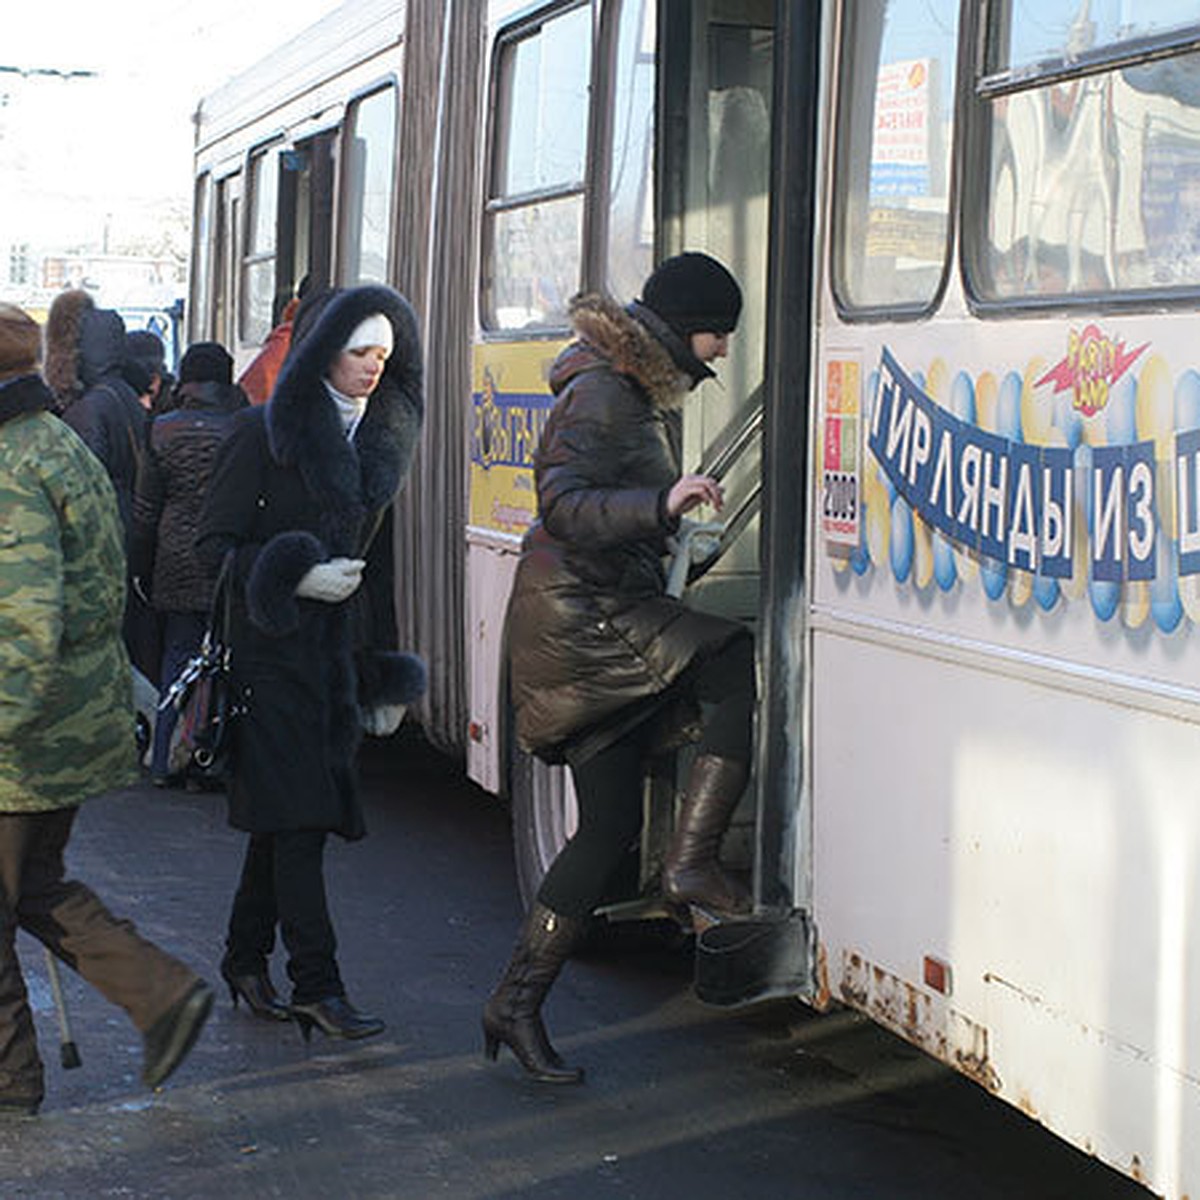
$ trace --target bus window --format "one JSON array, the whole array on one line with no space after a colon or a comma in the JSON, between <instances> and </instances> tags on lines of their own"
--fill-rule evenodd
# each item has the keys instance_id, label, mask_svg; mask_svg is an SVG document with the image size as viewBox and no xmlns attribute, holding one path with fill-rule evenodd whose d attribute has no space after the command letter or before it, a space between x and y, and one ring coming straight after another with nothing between
<instances>
[{"instance_id":1,"label":"bus window","mask_svg":"<svg viewBox=\"0 0 1200 1200\"><path fill-rule=\"evenodd\" d=\"M212 304L211 323L206 326L207 336L229 347L235 344L233 324L233 299L238 255L236 242L240 209L241 174L236 174L220 179L217 184L214 224L212 267Z\"/></svg>"},{"instance_id":2,"label":"bus window","mask_svg":"<svg viewBox=\"0 0 1200 1200\"><path fill-rule=\"evenodd\" d=\"M949 203L959 5L956 0L882 0L877 4L848 6L842 49L833 204L834 222L831 270L835 297L844 316L863 310L893 309L924 310L935 302L945 273L949 236Z\"/></svg>"},{"instance_id":3,"label":"bus window","mask_svg":"<svg viewBox=\"0 0 1200 1200\"><path fill-rule=\"evenodd\" d=\"M567 301L580 287L592 41L591 10L586 4L558 13L501 45L498 67L489 214L485 323L500 330L565 327Z\"/></svg>"},{"instance_id":4,"label":"bus window","mask_svg":"<svg viewBox=\"0 0 1200 1200\"><path fill-rule=\"evenodd\" d=\"M1133 3L1081 4L1079 0L1039 0L1036 6L1005 1L989 7L991 25L987 41L986 70L988 76L1014 72L1041 74L1092 59L1108 60L1129 53L1137 43L1165 41L1194 27L1197 17L1196 0L1140 0L1136 7Z\"/></svg>"},{"instance_id":5,"label":"bus window","mask_svg":"<svg viewBox=\"0 0 1200 1200\"><path fill-rule=\"evenodd\" d=\"M344 158L342 244L339 272L340 282L346 286L387 281L389 277L390 239L395 202L395 158L397 107L395 87L388 87L360 99L351 106L347 119Z\"/></svg>"},{"instance_id":6,"label":"bus window","mask_svg":"<svg viewBox=\"0 0 1200 1200\"><path fill-rule=\"evenodd\" d=\"M193 228L191 306L188 315L188 341L200 340L207 327L211 294L210 286L212 265L209 255L213 187L211 175L206 172L196 179L193 209Z\"/></svg>"},{"instance_id":7,"label":"bus window","mask_svg":"<svg viewBox=\"0 0 1200 1200\"><path fill-rule=\"evenodd\" d=\"M653 168L656 29L656 6L653 0L630 0L621 6L617 45L617 72L614 84L609 197L609 235L607 265L607 289L613 296L634 297L653 268L654 232Z\"/></svg>"},{"instance_id":8,"label":"bus window","mask_svg":"<svg viewBox=\"0 0 1200 1200\"><path fill-rule=\"evenodd\" d=\"M242 272L240 335L243 343L260 344L265 340L272 327L276 269L275 259L279 178L279 149L278 145L254 151L250 158L247 236Z\"/></svg>"},{"instance_id":9,"label":"bus window","mask_svg":"<svg viewBox=\"0 0 1200 1200\"><path fill-rule=\"evenodd\" d=\"M1060 2L1049 4L1061 19L1048 25L1043 4L1035 27L1024 6L1010 12L1005 37L1017 62L1036 56L1059 56L1042 76L1033 71L1002 93L984 96L981 126L986 167L974 185L980 194L967 202L964 243L968 288L980 301L1055 301L1066 297L1200 286L1200 98L1200 55L1160 56L1121 54L1121 45L1100 45L1098 38L1116 38L1117 30L1068 12ZM1158 24L1179 21L1179 3L1140 4L1137 30L1150 34ZM1110 70L1070 75L1057 65L1071 53L1118 59ZM1000 51L989 51L989 59L1005 63Z\"/></svg>"}]
</instances>

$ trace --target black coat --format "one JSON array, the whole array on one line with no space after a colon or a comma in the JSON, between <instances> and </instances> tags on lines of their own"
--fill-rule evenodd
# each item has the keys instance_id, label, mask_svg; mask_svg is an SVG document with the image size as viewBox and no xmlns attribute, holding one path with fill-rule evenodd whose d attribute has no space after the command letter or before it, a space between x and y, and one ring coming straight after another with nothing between
<instances>
[{"instance_id":1,"label":"black coat","mask_svg":"<svg viewBox=\"0 0 1200 1200\"><path fill-rule=\"evenodd\" d=\"M208 381L184 383L177 391L179 407L152 420L147 452L142 461L134 500L130 563L131 574L139 579L157 611L207 612L216 573L199 560L195 547L200 510L221 442L230 430L234 413L249 404L242 390L235 385Z\"/></svg>"},{"instance_id":2,"label":"black coat","mask_svg":"<svg viewBox=\"0 0 1200 1200\"><path fill-rule=\"evenodd\" d=\"M220 451L202 512L197 548L212 567L234 550L233 675L246 711L235 723L233 778L230 783L230 822L248 833L321 828L353 839L365 833L352 767L360 736L359 705L410 702L424 690L424 668L418 659L393 651L395 631L372 619L366 586L338 605L296 598L295 586L313 565L335 557L359 557L405 476L418 438L423 412L421 357L416 322L408 302L389 288L372 285L337 294L290 357L266 406L241 411ZM361 319L379 311L391 321L396 345L351 444L322 378Z\"/></svg>"},{"instance_id":3,"label":"black coat","mask_svg":"<svg viewBox=\"0 0 1200 1200\"><path fill-rule=\"evenodd\" d=\"M145 448L149 416L121 371L125 350L123 323L117 312L88 308L81 313L78 341L74 349L81 393L67 405L62 415L104 465L116 491L127 548L131 532L133 500L138 470Z\"/></svg>"},{"instance_id":4,"label":"black coat","mask_svg":"<svg viewBox=\"0 0 1200 1200\"><path fill-rule=\"evenodd\" d=\"M539 519L525 537L508 613L509 667L518 738L524 748L551 760L594 753L658 710L693 663L726 644L740 629L733 622L691 609L665 594L664 554L679 522L666 516L666 496L680 474L679 398L686 385L672 357L646 327L610 301L591 296L574 307L575 328L583 336L560 354L549 379L557 398L534 459Z\"/></svg>"}]
</instances>

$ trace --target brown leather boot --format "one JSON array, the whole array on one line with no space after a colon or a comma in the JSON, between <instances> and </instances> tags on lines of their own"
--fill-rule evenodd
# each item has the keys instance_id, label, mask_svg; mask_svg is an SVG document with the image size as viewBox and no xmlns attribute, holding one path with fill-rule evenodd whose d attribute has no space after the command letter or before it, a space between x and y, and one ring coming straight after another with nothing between
<instances>
[{"instance_id":1,"label":"brown leather boot","mask_svg":"<svg viewBox=\"0 0 1200 1200\"><path fill-rule=\"evenodd\" d=\"M485 1056L494 1062L501 1044L507 1045L529 1075L540 1081L554 1083L580 1083L583 1078L583 1069L567 1067L552 1046L541 1019L540 1010L545 997L573 948L581 939L586 924L583 920L560 915L536 901L526 919L507 969L485 1006L482 1022L485 1039Z\"/></svg>"},{"instance_id":2,"label":"brown leather boot","mask_svg":"<svg viewBox=\"0 0 1200 1200\"><path fill-rule=\"evenodd\" d=\"M748 765L742 761L703 753L693 763L678 816L674 836L665 858L662 873L662 884L665 897L677 904L692 904L725 915L744 915L752 910L752 899L748 891L721 868L718 858L720 844L748 779Z\"/></svg>"}]
</instances>

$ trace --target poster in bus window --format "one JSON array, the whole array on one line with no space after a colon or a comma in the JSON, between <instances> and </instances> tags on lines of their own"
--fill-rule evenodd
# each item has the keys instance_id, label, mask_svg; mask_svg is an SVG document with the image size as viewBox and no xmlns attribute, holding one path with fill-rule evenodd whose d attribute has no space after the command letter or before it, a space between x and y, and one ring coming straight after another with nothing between
<instances>
[{"instance_id":1,"label":"poster in bus window","mask_svg":"<svg viewBox=\"0 0 1200 1200\"><path fill-rule=\"evenodd\" d=\"M903 351L884 344L864 386L864 458L860 485L861 533L847 560L857 575L879 572L899 587L930 595L977 589L993 604L1050 615L1082 604L1100 622L1167 636L1200 620L1200 373L1188 365L1175 370L1148 340L1126 339L1119 330L1098 321L1062 328L1065 344L1004 371L954 369L941 357L926 363L907 362ZM827 393L835 363L827 366Z\"/></svg>"}]
</instances>

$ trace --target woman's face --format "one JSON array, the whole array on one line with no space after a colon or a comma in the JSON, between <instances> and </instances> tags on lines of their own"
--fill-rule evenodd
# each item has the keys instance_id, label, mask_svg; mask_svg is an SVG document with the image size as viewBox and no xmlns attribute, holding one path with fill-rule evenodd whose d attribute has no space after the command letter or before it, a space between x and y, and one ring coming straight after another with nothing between
<instances>
[{"instance_id":1,"label":"woman's face","mask_svg":"<svg viewBox=\"0 0 1200 1200\"><path fill-rule=\"evenodd\" d=\"M387 351L381 346L367 346L341 352L328 370L327 377L334 389L346 396L356 399L368 397L379 383L387 358Z\"/></svg>"},{"instance_id":2,"label":"woman's face","mask_svg":"<svg viewBox=\"0 0 1200 1200\"><path fill-rule=\"evenodd\" d=\"M702 332L696 332L690 335L691 349L695 357L700 361L707 364L718 358L727 356L730 335L726 333Z\"/></svg>"}]
</instances>

